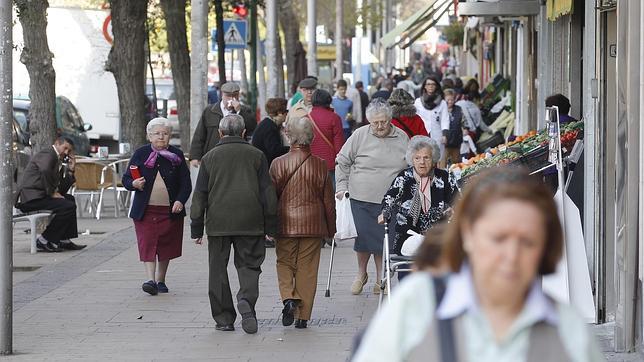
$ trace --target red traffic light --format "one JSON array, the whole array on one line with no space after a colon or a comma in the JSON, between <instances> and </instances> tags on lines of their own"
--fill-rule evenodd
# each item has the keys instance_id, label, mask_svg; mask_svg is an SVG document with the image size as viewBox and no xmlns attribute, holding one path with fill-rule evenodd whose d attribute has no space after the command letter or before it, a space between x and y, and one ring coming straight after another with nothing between
<instances>
[{"instance_id":1,"label":"red traffic light","mask_svg":"<svg viewBox=\"0 0 644 362\"><path fill-rule=\"evenodd\" d=\"M233 11L236 15L242 18L245 18L248 14L249 11L248 10L244 4L238 4L234 6Z\"/></svg>"}]
</instances>

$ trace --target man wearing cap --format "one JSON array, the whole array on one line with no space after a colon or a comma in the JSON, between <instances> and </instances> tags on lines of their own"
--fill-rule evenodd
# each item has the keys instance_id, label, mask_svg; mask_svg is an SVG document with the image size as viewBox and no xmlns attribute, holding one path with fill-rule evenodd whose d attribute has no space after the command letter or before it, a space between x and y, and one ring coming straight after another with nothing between
<instances>
[{"instance_id":1,"label":"man wearing cap","mask_svg":"<svg viewBox=\"0 0 644 362\"><path fill-rule=\"evenodd\" d=\"M233 82L227 82L221 86L222 97L221 101L207 106L203 112L194 134L190 150L190 162L192 166L197 167L202 157L218 143L220 139L218 131L220 122L223 117L230 114L240 114L244 119L247 139L251 136L257 125L253 111L248 107L243 105L239 102L240 86Z\"/></svg>"},{"instance_id":2,"label":"man wearing cap","mask_svg":"<svg viewBox=\"0 0 644 362\"><path fill-rule=\"evenodd\" d=\"M301 80L298 86L303 98L293 105L289 111L287 116L286 123L292 120L296 120L301 118L306 117L311 110L312 106L312 96L317 86L317 79L308 77Z\"/></svg>"}]
</instances>

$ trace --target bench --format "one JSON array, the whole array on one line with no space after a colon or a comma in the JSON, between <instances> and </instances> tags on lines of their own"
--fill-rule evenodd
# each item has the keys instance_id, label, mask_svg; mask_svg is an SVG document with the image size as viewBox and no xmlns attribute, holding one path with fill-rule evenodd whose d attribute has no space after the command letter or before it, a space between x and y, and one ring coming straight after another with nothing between
<instances>
[{"instance_id":1,"label":"bench","mask_svg":"<svg viewBox=\"0 0 644 362\"><path fill-rule=\"evenodd\" d=\"M12 220L14 224L18 222L29 221L31 230L31 254L37 253L37 248L36 244L37 236L37 227L38 221L43 219L47 219L51 216L52 212L48 210L42 210L30 212L23 213L14 207L13 212L13 216Z\"/></svg>"}]
</instances>

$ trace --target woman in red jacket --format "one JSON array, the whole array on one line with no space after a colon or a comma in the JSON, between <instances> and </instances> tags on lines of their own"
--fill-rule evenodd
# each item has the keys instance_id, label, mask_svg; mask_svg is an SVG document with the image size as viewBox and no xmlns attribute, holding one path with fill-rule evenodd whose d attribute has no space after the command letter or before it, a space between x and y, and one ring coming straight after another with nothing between
<instances>
[{"instance_id":1,"label":"woman in red jacket","mask_svg":"<svg viewBox=\"0 0 644 362\"><path fill-rule=\"evenodd\" d=\"M388 101L388 102L392 109L392 124L405 132L409 138L418 135L428 136L428 132L421 117L416 113L416 109L414 105L414 98L406 91L398 88L393 91Z\"/></svg>"},{"instance_id":2,"label":"woman in red jacket","mask_svg":"<svg viewBox=\"0 0 644 362\"><path fill-rule=\"evenodd\" d=\"M335 159L345 142L341 118L330 107L332 100L330 93L322 89L317 89L312 96L312 109L308 116L313 123L314 137L310 146L312 154L326 161L328 171L331 178L334 190L335 190Z\"/></svg>"}]
</instances>

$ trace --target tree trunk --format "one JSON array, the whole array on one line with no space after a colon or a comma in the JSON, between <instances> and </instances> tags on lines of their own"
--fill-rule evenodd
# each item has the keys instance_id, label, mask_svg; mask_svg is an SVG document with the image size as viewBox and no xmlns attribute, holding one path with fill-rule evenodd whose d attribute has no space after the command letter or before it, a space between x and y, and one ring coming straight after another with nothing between
<instances>
[{"instance_id":1,"label":"tree trunk","mask_svg":"<svg viewBox=\"0 0 644 362\"><path fill-rule=\"evenodd\" d=\"M186 0L161 0L160 4L163 10L166 22L167 35L173 80L177 101L177 108L181 139L181 145L183 150L190 150L190 60L186 30Z\"/></svg>"},{"instance_id":2,"label":"tree trunk","mask_svg":"<svg viewBox=\"0 0 644 362\"><path fill-rule=\"evenodd\" d=\"M35 151L51 146L55 140L57 127L55 115L55 71L52 64L53 55L49 49L46 31L47 23L47 9L49 5L47 0L16 0L15 3L17 7L19 20L23 29L24 47L21 54L20 60L26 67L30 78L29 95L31 103L29 113L31 137L31 143Z\"/></svg>"},{"instance_id":3,"label":"tree trunk","mask_svg":"<svg viewBox=\"0 0 644 362\"><path fill-rule=\"evenodd\" d=\"M278 97L285 97L285 91L284 68L284 63L281 36L278 30L276 40L276 65L278 72L278 94L277 92Z\"/></svg>"},{"instance_id":4,"label":"tree trunk","mask_svg":"<svg viewBox=\"0 0 644 362\"><path fill-rule=\"evenodd\" d=\"M110 0L114 41L104 68L113 74L116 82L119 101L120 115L120 142L130 143L132 151L146 143L146 122L144 105L145 101L144 87L145 83L145 48L146 30L145 23L147 16L147 1Z\"/></svg>"},{"instance_id":5,"label":"tree trunk","mask_svg":"<svg viewBox=\"0 0 644 362\"><path fill-rule=\"evenodd\" d=\"M277 0L267 0L266 3L265 15L266 19L266 35L265 48L266 58L267 74L266 81L267 89L266 93L268 98L274 98L278 96L278 73L279 71L277 67L277 37L278 33L277 20Z\"/></svg>"},{"instance_id":6,"label":"tree trunk","mask_svg":"<svg viewBox=\"0 0 644 362\"><path fill-rule=\"evenodd\" d=\"M219 81L221 87L226 81L226 74L225 51L225 46L223 25L224 19L222 0L216 0L215 3L216 25L217 32L216 36L216 40L218 49L218 65Z\"/></svg>"},{"instance_id":7,"label":"tree trunk","mask_svg":"<svg viewBox=\"0 0 644 362\"><path fill-rule=\"evenodd\" d=\"M287 73L287 79L289 91L288 96L292 95L293 84L298 81L296 78L296 51L298 47L296 45L299 41L299 37L300 25L297 16L293 10L292 4L292 0L280 0L279 7L279 21L285 35L285 42Z\"/></svg>"}]
</instances>

